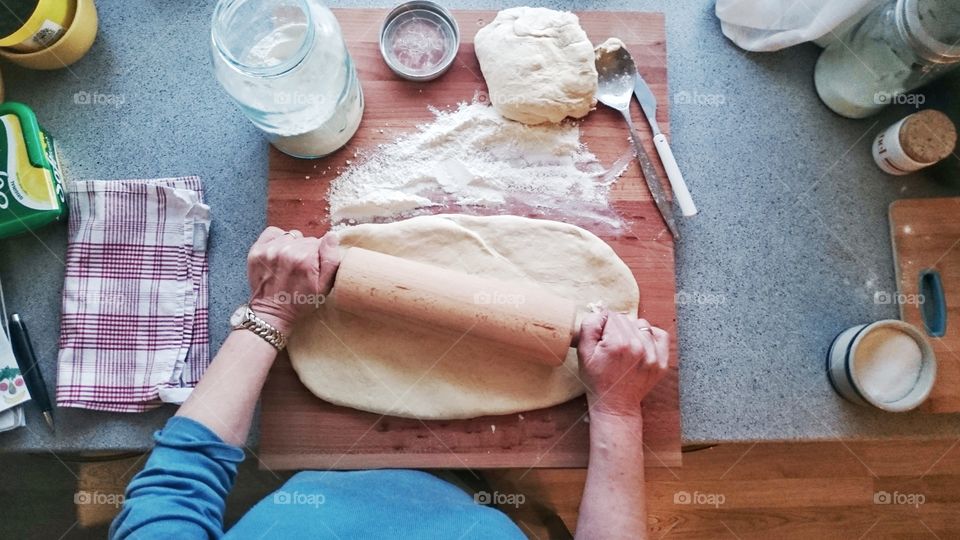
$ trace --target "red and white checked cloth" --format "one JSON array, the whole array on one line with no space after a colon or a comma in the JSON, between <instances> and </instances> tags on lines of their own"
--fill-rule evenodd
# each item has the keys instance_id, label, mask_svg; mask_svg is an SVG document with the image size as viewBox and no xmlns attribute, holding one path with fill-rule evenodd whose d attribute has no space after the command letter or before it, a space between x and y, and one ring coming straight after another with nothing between
<instances>
[{"instance_id":1,"label":"red and white checked cloth","mask_svg":"<svg viewBox=\"0 0 960 540\"><path fill-rule=\"evenodd\" d=\"M77 181L68 186L69 230L58 364L57 401L59 406L122 412L140 412L157 407L164 402L181 402L200 379L209 362L207 241L210 221L209 207L203 202L202 186L198 176L149 180Z\"/></svg>"}]
</instances>

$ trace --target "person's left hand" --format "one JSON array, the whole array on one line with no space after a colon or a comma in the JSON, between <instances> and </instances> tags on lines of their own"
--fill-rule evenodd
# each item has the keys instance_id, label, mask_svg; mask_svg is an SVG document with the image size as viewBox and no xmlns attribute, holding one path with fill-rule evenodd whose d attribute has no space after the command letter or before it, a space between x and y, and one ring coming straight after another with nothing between
<instances>
[{"instance_id":1,"label":"person's left hand","mask_svg":"<svg viewBox=\"0 0 960 540\"><path fill-rule=\"evenodd\" d=\"M298 230L284 231L276 227L268 227L261 235L248 254L248 276L252 293L250 307L260 317L287 336L299 318L313 311L325 302L326 294L330 291L339 262L338 238L335 233L328 233L321 238L306 237Z\"/></svg>"}]
</instances>

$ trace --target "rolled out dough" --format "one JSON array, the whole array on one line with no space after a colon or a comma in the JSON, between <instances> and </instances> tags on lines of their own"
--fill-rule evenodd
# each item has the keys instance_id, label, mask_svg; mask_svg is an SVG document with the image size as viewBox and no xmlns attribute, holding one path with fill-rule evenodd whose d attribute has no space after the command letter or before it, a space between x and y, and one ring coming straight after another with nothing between
<instances>
[{"instance_id":1,"label":"rolled out dough","mask_svg":"<svg viewBox=\"0 0 960 540\"><path fill-rule=\"evenodd\" d=\"M562 367L556 369L508 358L490 344L468 336L461 338L416 328L365 319L338 310L329 303L298 325L288 347L291 362L304 385L320 398L336 404L389 415L427 419L452 419L511 413L551 406L568 400L585 392L579 378L576 351L571 348ZM341 246L357 246L469 273L527 282L576 301L585 313L589 304L601 303L608 309L636 315L640 292L629 268L604 241L578 227L558 222L509 216L478 217L459 215L421 216L390 224L363 224L340 231Z\"/></svg>"}]
</instances>

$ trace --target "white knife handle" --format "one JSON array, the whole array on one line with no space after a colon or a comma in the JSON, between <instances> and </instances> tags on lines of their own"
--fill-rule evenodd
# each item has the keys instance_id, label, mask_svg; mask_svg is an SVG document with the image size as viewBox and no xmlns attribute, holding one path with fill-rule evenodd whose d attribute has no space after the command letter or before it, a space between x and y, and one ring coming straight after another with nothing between
<instances>
[{"instance_id":1,"label":"white knife handle","mask_svg":"<svg viewBox=\"0 0 960 540\"><path fill-rule=\"evenodd\" d=\"M660 133L654 137L655 146L659 154L673 191L674 196L684 216L691 216L696 215L698 211L692 199L691 195L680 171L669 144L664 134Z\"/></svg>"}]
</instances>

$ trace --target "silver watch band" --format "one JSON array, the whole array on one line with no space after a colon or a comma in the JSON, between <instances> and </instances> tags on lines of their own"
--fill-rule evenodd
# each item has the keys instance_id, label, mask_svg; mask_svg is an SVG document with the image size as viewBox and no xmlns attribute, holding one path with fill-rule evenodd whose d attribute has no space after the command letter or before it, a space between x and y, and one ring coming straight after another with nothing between
<instances>
[{"instance_id":1,"label":"silver watch band","mask_svg":"<svg viewBox=\"0 0 960 540\"><path fill-rule=\"evenodd\" d=\"M240 328L248 330L252 332L266 341L280 352L287 346L287 339L279 330L259 317L247 306L246 315L240 324Z\"/></svg>"}]
</instances>

